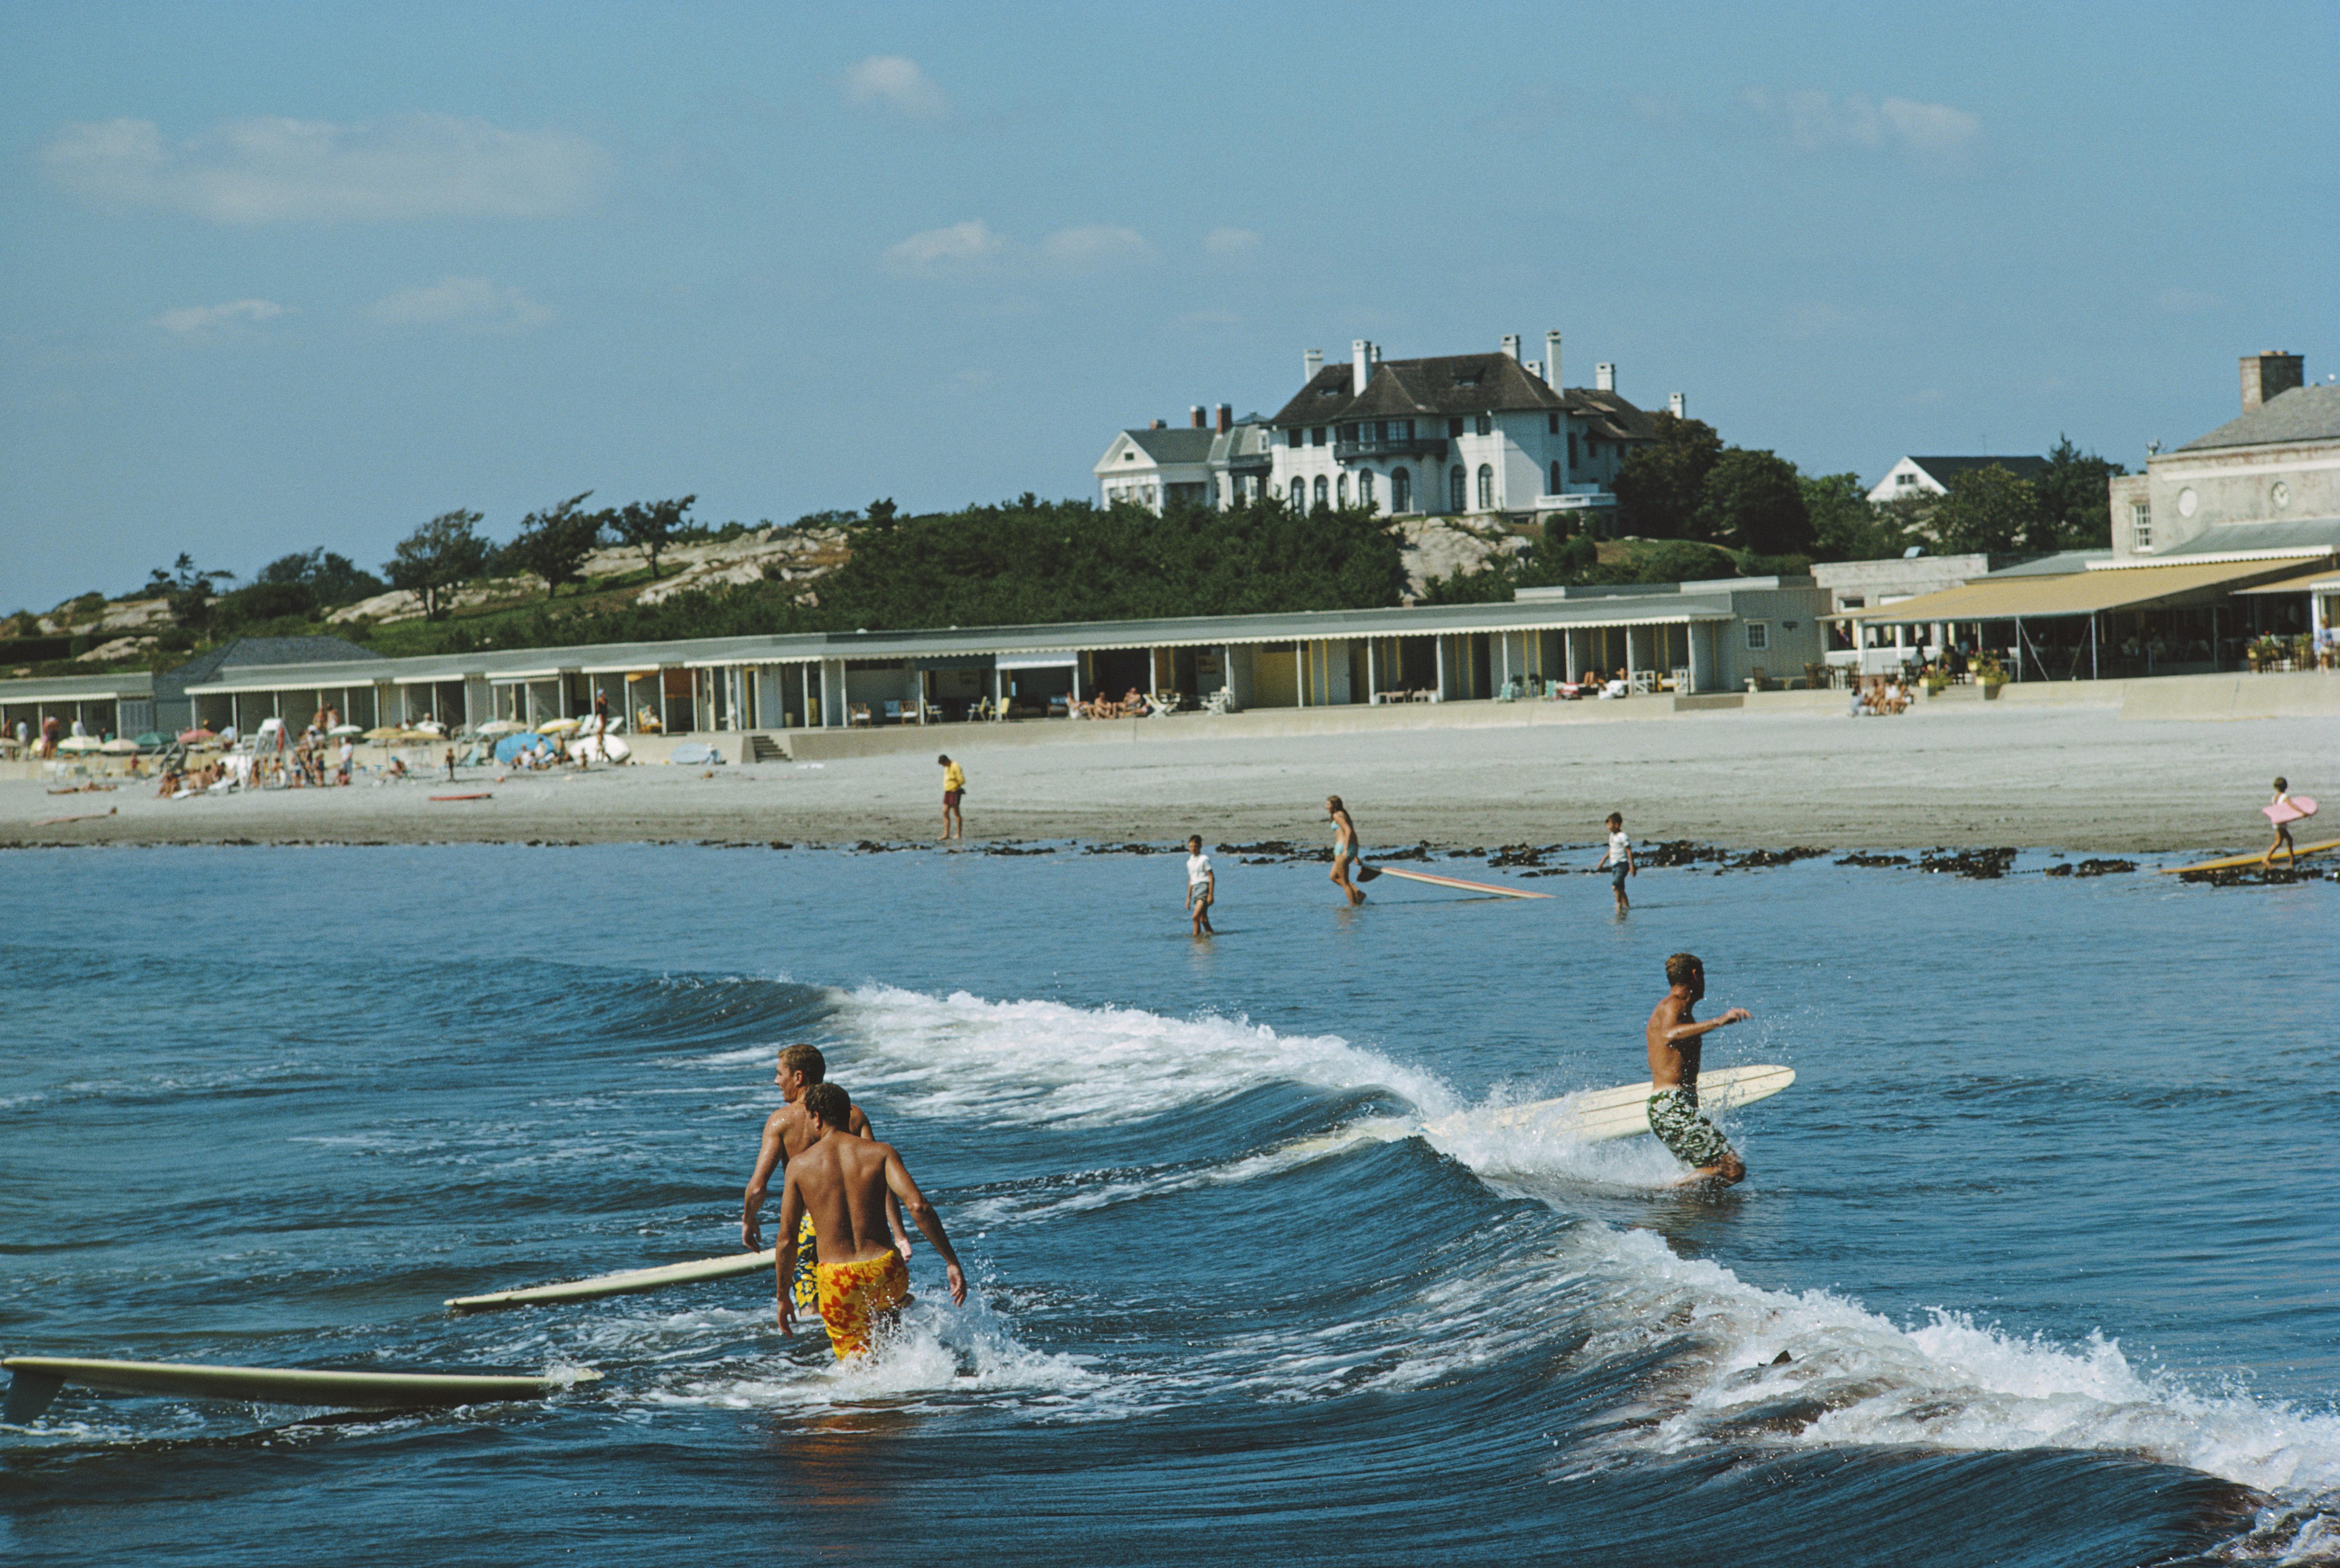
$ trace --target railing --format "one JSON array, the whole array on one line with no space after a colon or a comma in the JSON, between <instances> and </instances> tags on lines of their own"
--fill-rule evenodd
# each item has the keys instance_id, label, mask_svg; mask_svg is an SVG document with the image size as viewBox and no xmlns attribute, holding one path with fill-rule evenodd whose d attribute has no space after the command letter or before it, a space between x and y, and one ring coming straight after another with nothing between
<instances>
[{"instance_id":1,"label":"railing","mask_svg":"<svg viewBox=\"0 0 2340 1568\"><path fill-rule=\"evenodd\" d=\"M1400 440L1336 441L1334 447L1335 461L1389 456L1412 456L1443 461L1449 448L1445 438L1414 437Z\"/></svg>"}]
</instances>

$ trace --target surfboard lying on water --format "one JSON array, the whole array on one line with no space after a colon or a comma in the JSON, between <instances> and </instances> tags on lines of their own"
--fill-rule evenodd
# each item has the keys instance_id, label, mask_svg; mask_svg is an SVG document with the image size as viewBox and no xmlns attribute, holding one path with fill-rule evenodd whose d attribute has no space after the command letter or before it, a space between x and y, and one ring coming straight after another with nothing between
<instances>
[{"instance_id":1,"label":"surfboard lying on water","mask_svg":"<svg viewBox=\"0 0 2340 1568\"><path fill-rule=\"evenodd\" d=\"M1507 886L1477 882L1430 873L1403 869L1388 866L1376 866L1360 874L1360 881L1384 875L1428 884L1486 894L1519 898L1550 898L1553 894Z\"/></svg>"},{"instance_id":2,"label":"surfboard lying on water","mask_svg":"<svg viewBox=\"0 0 2340 1568\"><path fill-rule=\"evenodd\" d=\"M540 1399L576 1384L599 1381L600 1374L586 1368L560 1376L445 1374L252 1367L15 1355L0 1362L13 1375L2 1419L12 1424L27 1424L48 1408L66 1383L137 1394L355 1409L406 1409Z\"/></svg>"},{"instance_id":3,"label":"surfboard lying on water","mask_svg":"<svg viewBox=\"0 0 2340 1568\"><path fill-rule=\"evenodd\" d=\"M672 1285L738 1276L771 1270L776 1264L776 1248L754 1253L740 1253L680 1264L622 1272L586 1279L448 1299L445 1306L459 1315L526 1305L593 1299L655 1289Z\"/></svg>"},{"instance_id":4,"label":"surfboard lying on water","mask_svg":"<svg viewBox=\"0 0 2340 1568\"><path fill-rule=\"evenodd\" d=\"M1483 1130L1527 1130L1535 1134L1587 1142L1606 1141L1651 1132L1646 1106L1654 1086L1646 1082L1486 1111L1462 1111L1426 1123L1423 1131L1433 1136L1455 1136ZM1700 1114L1711 1115L1772 1097L1794 1084L1796 1072L1780 1064L1708 1068L1699 1075Z\"/></svg>"},{"instance_id":5,"label":"surfboard lying on water","mask_svg":"<svg viewBox=\"0 0 2340 1568\"><path fill-rule=\"evenodd\" d=\"M2266 850L2261 850L2188 866L2157 868L2158 874L2179 875L2245 868L2259 865L2265 858ZM2299 846L2296 852L2300 858L2340 849L2340 838L2314 844ZM2278 858L2276 864L2286 864L2291 857L2287 853Z\"/></svg>"}]
</instances>

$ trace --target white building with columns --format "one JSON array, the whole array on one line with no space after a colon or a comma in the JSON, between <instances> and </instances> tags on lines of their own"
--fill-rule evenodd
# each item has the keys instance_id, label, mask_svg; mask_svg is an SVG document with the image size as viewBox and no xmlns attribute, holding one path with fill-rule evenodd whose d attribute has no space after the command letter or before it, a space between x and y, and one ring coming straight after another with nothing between
<instances>
[{"instance_id":1,"label":"white building with columns","mask_svg":"<svg viewBox=\"0 0 2340 1568\"><path fill-rule=\"evenodd\" d=\"M1305 383L1270 420L1268 489L1295 507L1363 505L1386 513L1494 514L1522 521L1556 513L1585 520L1594 533L1610 533L1615 475L1628 452L1656 438L1651 417L1616 392L1614 364L1600 364L1592 388L1563 388L1560 379L1561 335L1548 332L1543 360L1522 362L1517 335L1505 335L1497 352L1384 361L1376 344L1357 339L1346 364L1325 365L1318 350L1304 355Z\"/></svg>"}]
</instances>

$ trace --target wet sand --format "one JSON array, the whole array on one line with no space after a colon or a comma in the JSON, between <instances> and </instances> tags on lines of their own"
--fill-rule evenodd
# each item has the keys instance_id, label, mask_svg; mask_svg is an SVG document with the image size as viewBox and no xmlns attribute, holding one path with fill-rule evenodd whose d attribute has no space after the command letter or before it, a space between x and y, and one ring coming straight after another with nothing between
<instances>
[{"instance_id":1,"label":"wet sand","mask_svg":"<svg viewBox=\"0 0 2340 1568\"><path fill-rule=\"evenodd\" d=\"M1427 841L1443 848L1596 841L1607 811L1622 810L1636 841L1683 839L1740 849L2020 846L2128 852L2259 848L2266 837L2258 811L2277 772L2310 796L2340 790L2340 717L2209 722L2123 720L2108 709L2032 711L1982 710L1856 720L1832 715L1695 714L1647 722L1198 740L1190 745L985 747L951 727L937 731L938 749L957 748L970 779L965 814L970 843L1060 839L1168 841L1197 830L1211 840L1322 838L1324 796L1344 796L1371 848ZM748 840L822 844L932 839L939 829L940 769L924 753L699 769L654 766L540 776L468 769L460 779L164 801L134 779L110 793L49 796L41 781L0 781L0 844ZM436 803L430 795L488 790L488 800ZM112 809L119 814L45 826L40 819Z\"/></svg>"}]
</instances>

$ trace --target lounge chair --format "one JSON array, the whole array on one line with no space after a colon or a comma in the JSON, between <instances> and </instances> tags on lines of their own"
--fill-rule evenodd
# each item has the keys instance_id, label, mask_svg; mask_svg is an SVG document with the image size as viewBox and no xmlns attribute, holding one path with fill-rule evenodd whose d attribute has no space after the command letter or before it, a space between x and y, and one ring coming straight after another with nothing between
<instances>
[{"instance_id":1,"label":"lounge chair","mask_svg":"<svg viewBox=\"0 0 2340 1568\"><path fill-rule=\"evenodd\" d=\"M1050 697L1047 701L1046 717L1053 718L1073 716L1070 700L1067 695L1059 694Z\"/></svg>"},{"instance_id":2,"label":"lounge chair","mask_svg":"<svg viewBox=\"0 0 2340 1568\"><path fill-rule=\"evenodd\" d=\"M848 727L872 727L871 710L867 703L853 703L848 708Z\"/></svg>"},{"instance_id":3,"label":"lounge chair","mask_svg":"<svg viewBox=\"0 0 2340 1568\"><path fill-rule=\"evenodd\" d=\"M887 700L883 703L884 712L884 722L889 725L900 725L904 720L904 706L900 700Z\"/></svg>"}]
</instances>

